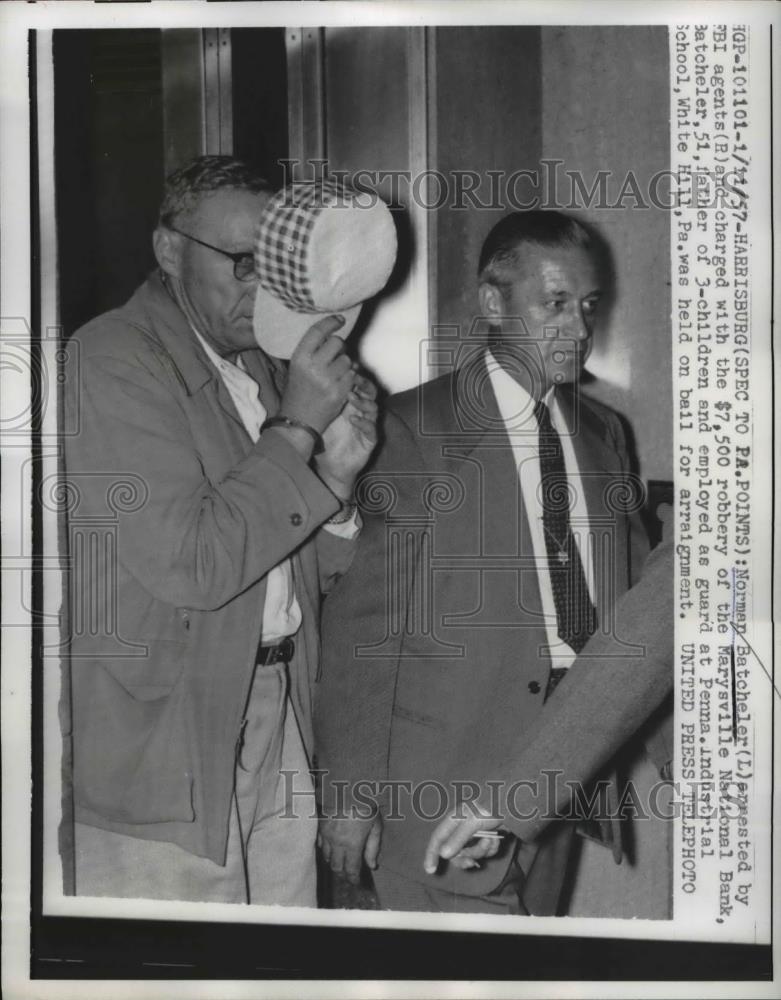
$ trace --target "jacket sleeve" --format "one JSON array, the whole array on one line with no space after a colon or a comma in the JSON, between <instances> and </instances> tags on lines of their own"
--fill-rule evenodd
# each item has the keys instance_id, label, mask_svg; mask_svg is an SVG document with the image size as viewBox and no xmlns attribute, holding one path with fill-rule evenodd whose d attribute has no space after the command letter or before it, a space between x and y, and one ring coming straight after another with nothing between
<instances>
[{"instance_id":1,"label":"jacket sleeve","mask_svg":"<svg viewBox=\"0 0 781 1000\"><path fill-rule=\"evenodd\" d=\"M328 798L334 782L382 781L387 775L391 725L401 640L389 628L389 599L387 577L386 510L372 512L375 502L394 496L393 515L406 510L411 500L403 493L404 473L421 465L419 449L406 423L392 411L386 411L383 421L382 444L372 469L359 481L358 496L363 498L361 514L363 525L351 571L341 578L324 602L322 633L322 673L316 690L315 731L319 768L324 772L322 783L324 813L336 802ZM397 594L395 612L403 620L408 597L408 592Z\"/></svg>"},{"instance_id":2,"label":"jacket sleeve","mask_svg":"<svg viewBox=\"0 0 781 1000\"><path fill-rule=\"evenodd\" d=\"M651 553L641 581L624 595L615 605L615 626L613 635L598 633L592 637L548 701L532 728L525 733L522 744L486 770L486 779L498 779L504 791L501 809L509 829L523 840L535 840L554 817L555 810L565 808L572 797L572 787L588 783L660 705L673 687L674 631L673 606L673 543L665 542ZM627 655L626 643L644 646L644 655Z\"/></svg>"},{"instance_id":3,"label":"jacket sleeve","mask_svg":"<svg viewBox=\"0 0 781 1000\"><path fill-rule=\"evenodd\" d=\"M323 596L331 592L336 583L349 569L355 556L360 535L350 538L341 537L323 528L317 532L316 540L318 559L320 589Z\"/></svg>"},{"instance_id":4,"label":"jacket sleeve","mask_svg":"<svg viewBox=\"0 0 781 1000\"><path fill-rule=\"evenodd\" d=\"M338 501L289 444L276 434L264 434L250 452L218 482L211 482L203 469L184 405L186 389L162 356L146 346L143 333L128 325L122 349L112 348L119 338L109 337L106 347L82 358L77 396L66 397L66 406L77 409L80 433L66 439L66 474L78 483L93 475L117 483L130 480L141 493L140 501L119 515L119 563L158 599L177 606L208 610L219 608L262 577L311 535L338 507ZM85 508L104 499L93 489L84 491L80 513L92 513Z\"/></svg>"}]
</instances>

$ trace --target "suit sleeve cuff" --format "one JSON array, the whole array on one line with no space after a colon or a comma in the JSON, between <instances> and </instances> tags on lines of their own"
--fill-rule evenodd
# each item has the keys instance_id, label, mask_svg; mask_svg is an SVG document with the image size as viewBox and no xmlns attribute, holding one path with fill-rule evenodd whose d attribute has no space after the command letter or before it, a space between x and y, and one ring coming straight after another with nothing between
<instances>
[{"instance_id":1,"label":"suit sleeve cuff","mask_svg":"<svg viewBox=\"0 0 781 1000\"><path fill-rule=\"evenodd\" d=\"M340 502L325 485L298 452L281 434L263 434L255 445L255 451L283 470L295 484L310 514L310 529L320 525L340 509Z\"/></svg>"}]
</instances>

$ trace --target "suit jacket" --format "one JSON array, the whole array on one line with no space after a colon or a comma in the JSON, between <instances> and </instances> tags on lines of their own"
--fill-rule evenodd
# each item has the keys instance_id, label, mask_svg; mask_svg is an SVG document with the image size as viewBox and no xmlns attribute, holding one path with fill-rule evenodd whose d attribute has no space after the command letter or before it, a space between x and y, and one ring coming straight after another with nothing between
<instances>
[{"instance_id":1,"label":"suit jacket","mask_svg":"<svg viewBox=\"0 0 781 1000\"><path fill-rule=\"evenodd\" d=\"M521 746L541 713L551 666L529 528L513 454L482 359L460 370L390 399L384 423L384 443L374 469L361 482L364 529L354 567L329 596L324 609L324 667L315 705L319 765L324 771L324 808L329 808L329 781L407 781L419 789L415 803L401 795L399 820L386 800L381 863L411 878L430 879L422 870L423 852L436 820L444 814L440 793L425 782L438 782L452 792L454 782L483 780L498 760L505 776L509 752ZM646 552L644 530L625 490L629 466L621 424L616 414L570 389L556 390L573 438L595 540L598 620L609 624L609 609L639 571ZM495 889L506 873L507 859L498 859L466 873L451 866L436 879L439 887L478 896Z\"/></svg>"},{"instance_id":2,"label":"suit jacket","mask_svg":"<svg viewBox=\"0 0 781 1000\"><path fill-rule=\"evenodd\" d=\"M308 751L312 751L312 688L318 668L320 595L349 564L355 545L317 528L340 507L338 501L292 447L274 433L252 442L219 375L211 365L181 312L154 274L123 307L92 320L74 336L78 372L70 374L65 402L80 431L65 441L69 526L73 780L76 819L125 834L174 842L196 854L224 864L236 744L256 658L268 571L291 552L296 592L304 616L290 673L290 693ZM273 413L278 400L268 360L258 349L243 353L248 370L259 382L264 403Z\"/></svg>"},{"instance_id":3,"label":"suit jacket","mask_svg":"<svg viewBox=\"0 0 781 1000\"><path fill-rule=\"evenodd\" d=\"M525 783L514 788L511 807L505 802L498 803L507 827L525 842L537 839L557 815L566 815L572 801L572 787L585 786L628 741L639 734L649 756L662 775L673 760L672 706L668 704L674 682L673 541L665 541L649 555L640 581L618 600L613 612L613 630L609 635L600 630L591 638L528 731L519 735L514 746L506 748L485 766L485 779L498 778L507 790L520 778ZM642 656L630 655L620 637L628 637L644 651ZM554 784L547 775L556 772L561 776Z\"/></svg>"}]
</instances>

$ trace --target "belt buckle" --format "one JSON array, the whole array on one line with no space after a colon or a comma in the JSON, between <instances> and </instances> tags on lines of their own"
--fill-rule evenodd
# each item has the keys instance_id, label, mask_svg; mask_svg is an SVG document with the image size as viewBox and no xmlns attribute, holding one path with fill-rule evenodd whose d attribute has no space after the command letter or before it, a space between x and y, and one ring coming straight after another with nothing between
<instances>
[{"instance_id":1,"label":"belt buckle","mask_svg":"<svg viewBox=\"0 0 781 1000\"><path fill-rule=\"evenodd\" d=\"M265 650L263 656L258 658L258 663L262 666L266 666L276 664L282 662L289 662L292 658L295 648L294 642L290 637L285 637L279 644L259 648Z\"/></svg>"}]
</instances>

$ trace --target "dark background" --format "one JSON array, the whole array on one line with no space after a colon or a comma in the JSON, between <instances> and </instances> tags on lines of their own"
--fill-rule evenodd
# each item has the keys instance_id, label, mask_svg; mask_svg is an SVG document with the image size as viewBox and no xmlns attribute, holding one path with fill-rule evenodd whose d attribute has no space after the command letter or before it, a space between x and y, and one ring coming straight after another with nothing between
<instances>
[{"instance_id":1,"label":"dark background","mask_svg":"<svg viewBox=\"0 0 781 1000\"><path fill-rule=\"evenodd\" d=\"M55 157L61 322L66 338L92 317L124 303L155 266L151 240L162 195L165 172L162 91L162 41L160 29L107 30L62 30L54 32L55 112ZM283 28L232 30L234 155L255 164L276 186L283 182L278 161L288 156L286 59Z\"/></svg>"}]
</instances>

